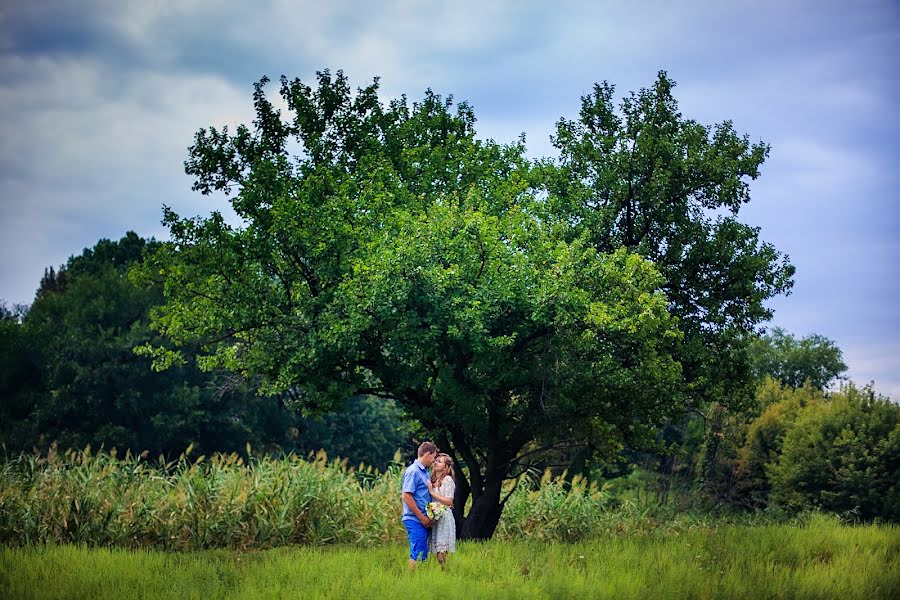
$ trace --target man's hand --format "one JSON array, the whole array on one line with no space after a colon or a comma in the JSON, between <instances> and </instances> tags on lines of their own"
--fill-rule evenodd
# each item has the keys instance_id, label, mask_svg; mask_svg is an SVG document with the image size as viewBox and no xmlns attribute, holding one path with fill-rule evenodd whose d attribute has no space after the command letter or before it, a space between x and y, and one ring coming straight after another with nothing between
<instances>
[{"instance_id":1,"label":"man's hand","mask_svg":"<svg viewBox=\"0 0 900 600\"><path fill-rule=\"evenodd\" d=\"M424 527L429 528L434 524L434 521L428 517L424 515L422 515L419 520L421 520L420 521Z\"/></svg>"}]
</instances>

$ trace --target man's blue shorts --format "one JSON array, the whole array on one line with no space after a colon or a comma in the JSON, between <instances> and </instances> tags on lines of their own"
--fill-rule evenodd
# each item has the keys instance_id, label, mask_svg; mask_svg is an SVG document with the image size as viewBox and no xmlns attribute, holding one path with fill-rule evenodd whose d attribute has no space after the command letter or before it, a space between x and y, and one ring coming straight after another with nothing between
<instances>
[{"instance_id":1,"label":"man's blue shorts","mask_svg":"<svg viewBox=\"0 0 900 600\"><path fill-rule=\"evenodd\" d=\"M429 530L417 520L405 520L404 518L403 523L406 528L410 545L410 560L426 560L428 555L428 542Z\"/></svg>"}]
</instances>

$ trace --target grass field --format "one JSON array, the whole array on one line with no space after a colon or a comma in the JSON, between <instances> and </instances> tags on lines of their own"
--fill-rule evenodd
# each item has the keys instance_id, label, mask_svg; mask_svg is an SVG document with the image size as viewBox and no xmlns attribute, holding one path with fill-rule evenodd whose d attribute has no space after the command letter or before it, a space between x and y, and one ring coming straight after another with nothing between
<instances>
[{"instance_id":1,"label":"grass field","mask_svg":"<svg viewBox=\"0 0 900 600\"><path fill-rule=\"evenodd\" d=\"M600 597L621 598L900 598L900 528L887 526L844 526L833 518L815 517L804 527L783 526L700 528L682 532L656 531L643 536L608 536L576 544L498 541L481 544L461 544L445 573L431 560L411 575L406 570L406 548L392 544L377 548L296 546L249 552L222 549L181 553L68 546L4 547L0 553L0 595L9 598L345 598L361 597L520 598Z\"/></svg>"}]
</instances>

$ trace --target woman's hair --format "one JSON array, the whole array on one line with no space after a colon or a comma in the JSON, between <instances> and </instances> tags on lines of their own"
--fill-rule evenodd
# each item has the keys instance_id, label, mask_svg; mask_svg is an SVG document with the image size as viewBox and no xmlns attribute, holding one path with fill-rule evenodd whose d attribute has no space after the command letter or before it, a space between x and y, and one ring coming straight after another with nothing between
<instances>
[{"instance_id":1,"label":"woman's hair","mask_svg":"<svg viewBox=\"0 0 900 600\"><path fill-rule=\"evenodd\" d=\"M445 476L448 476L455 481L453 465L454 463L452 458L447 453L439 453L434 461L440 459L444 461L447 467ZM431 480L434 485L440 485L443 480L439 481L437 480L438 475L432 468Z\"/></svg>"}]
</instances>

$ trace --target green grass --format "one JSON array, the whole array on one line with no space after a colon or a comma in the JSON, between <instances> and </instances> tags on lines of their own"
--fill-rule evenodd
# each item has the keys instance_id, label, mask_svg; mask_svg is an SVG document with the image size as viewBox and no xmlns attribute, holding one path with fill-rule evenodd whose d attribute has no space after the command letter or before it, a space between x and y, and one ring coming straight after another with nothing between
<instances>
[{"instance_id":1,"label":"green grass","mask_svg":"<svg viewBox=\"0 0 900 600\"><path fill-rule=\"evenodd\" d=\"M72 545L8 547L0 549L0 588L8 598L346 598L359 597L523 598L598 597L625 598L900 598L900 530L895 526L844 526L835 518L816 516L803 527L780 525L745 527L694 528L683 532L656 530L643 535L609 535L577 543L496 540L483 544L463 543L450 558L448 572L441 572L431 560L412 575L406 571L406 547L392 543L376 548L295 546L248 552L220 549L186 553L81 547Z\"/></svg>"}]
</instances>

